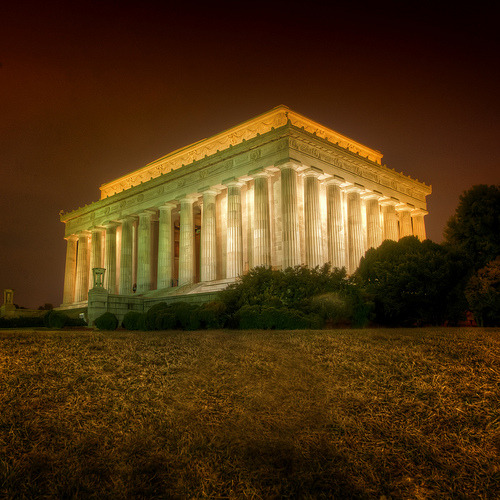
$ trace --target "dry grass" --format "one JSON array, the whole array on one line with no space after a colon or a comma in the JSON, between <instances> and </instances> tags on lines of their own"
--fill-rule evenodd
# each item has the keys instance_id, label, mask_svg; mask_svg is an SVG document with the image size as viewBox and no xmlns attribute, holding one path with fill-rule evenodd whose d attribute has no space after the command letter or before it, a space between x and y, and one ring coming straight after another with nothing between
<instances>
[{"instance_id":1,"label":"dry grass","mask_svg":"<svg viewBox=\"0 0 500 500\"><path fill-rule=\"evenodd\" d=\"M412 330L358 330L303 332L252 332L230 331L148 333L72 331L48 332L0 331L0 495L4 498L333 498L497 498L500 490L500 329L416 329Z\"/></svg>"}]
</instances>

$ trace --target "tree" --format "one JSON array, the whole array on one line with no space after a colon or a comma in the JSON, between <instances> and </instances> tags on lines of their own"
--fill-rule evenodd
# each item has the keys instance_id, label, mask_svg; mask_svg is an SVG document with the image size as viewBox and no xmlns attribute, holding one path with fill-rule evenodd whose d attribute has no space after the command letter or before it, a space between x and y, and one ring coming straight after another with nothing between
<instances>
[{"instance_id":1,"label":"tree","mask_svg":"<svg viewBox=\"0 0 500 500\"><path fill-rule=\"evenodd\" d=\"M446 242L452 246L463 251L470 260L474 270L482 268L489 262L495 259L500 253L500 186L476 185L461 195L459 203L455 213L449 220L444 232Z\"/></svg>"},{"instance_id":2,"label":"tree","mask_svg":"<svg viewBox=\"0 0 500 500\"><path fill-rule=\"evenodd\" d=\"M500 326L500 256L499 256L472 276L465 291L469 306L480 326Z\"/></svg>"},{"instance_id":3,"label":"tree","mask_svg":"<svg viewBox=\"0 0 500 500\"><path fill-rule=\"evenodd\" d=\"M368 292L372 294L375 305L376 320L380 323L393 326L400 325L441 324L447 319L457 321L467 307L463 291L467 274L467 265L465 257L461 253L428 240L421 242L415 237L409 236L397 241L385 240L380 247L368 250L362 259L356 274Z\"/></svg>"}]
</instances>

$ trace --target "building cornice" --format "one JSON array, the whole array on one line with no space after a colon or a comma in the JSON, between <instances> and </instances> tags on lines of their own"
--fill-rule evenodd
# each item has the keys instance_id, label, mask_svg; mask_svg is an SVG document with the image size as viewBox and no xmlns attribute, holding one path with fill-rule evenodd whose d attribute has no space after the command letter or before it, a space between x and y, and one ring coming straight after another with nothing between
<instances>
[{"instance_id":1,"label":"building cornice","mask_svg":"<svg viewBox=\"0 0 500 500\"><path fill-rule=\"evenodd\" d=\"M105 198L179 168L209 156L280 127L290 124L307 132L380 165L381 164L382 154L346 136L324 126L290 109L286 106L281 105L276 108L215 135L174 151L156 160L137 170L105 184L101 185L101 200Z\"/></svg>"}]
</instances>

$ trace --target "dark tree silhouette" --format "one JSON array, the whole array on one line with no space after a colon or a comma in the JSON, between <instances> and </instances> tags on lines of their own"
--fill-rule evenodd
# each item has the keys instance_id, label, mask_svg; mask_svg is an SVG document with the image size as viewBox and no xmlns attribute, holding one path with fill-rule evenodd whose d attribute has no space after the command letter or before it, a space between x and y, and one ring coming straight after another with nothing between
<instances>
[{"instance_id":1,"label":"dark tree silhouette","mask_svg":"<svg viewBox=\"0 0 500 500\"><path fill-rule=\"evenodd\" d=\"M445 240L450 245L463 251L470 260L474 270L478 270L500 255L500 186L476 185L461 195L455 214L450 218L444 231Z\"/></svg>"},{"instance_id":2,"label":"dark tree silhouette","mask_svg":"<svg viewBox=\"0 0 500 500\"><path fill-rule=\"evenodd\" d=\"M467 307L463 291L468 274L466 261L463 254L427 240L420 242L415 236L409 236L397 241L385 240L379 248L367 250L356 273L368 292L372 294L375 304L376 320L381 324L394 326L399 325L405 326L427 324L441 324L447 319L456 322Z\"/></svg>"}]
</instances>

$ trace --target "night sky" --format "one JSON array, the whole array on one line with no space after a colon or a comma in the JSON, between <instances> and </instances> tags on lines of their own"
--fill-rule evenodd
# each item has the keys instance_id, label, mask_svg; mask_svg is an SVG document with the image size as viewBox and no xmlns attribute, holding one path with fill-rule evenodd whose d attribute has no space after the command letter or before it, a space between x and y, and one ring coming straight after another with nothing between
<instances>
[{"instance_id":1,"label":"night sky","mask_svg":"<svg viewBox=\"0 0 500 500\"><path fill-rule=\"evenodd\" d=\"M416 8L405 2L344 5L348 2L250 2L212 3L203 7L190 3L106 1L90 2L3 2L0 14L0 288L14 288L16 304L35 308L47 302L61 304L65 256L64 226L59 221L59 213L99 200L99 186L174 150L214 134L281 104L385 154L382 163L433 186L433 194L428 198L427 235L439 243L447 220L454 212L460 194L476 183L500 184L499 40L496 13L478 1L448 10L438 2L419 2Z\"/></svg>"}]
</instances>

